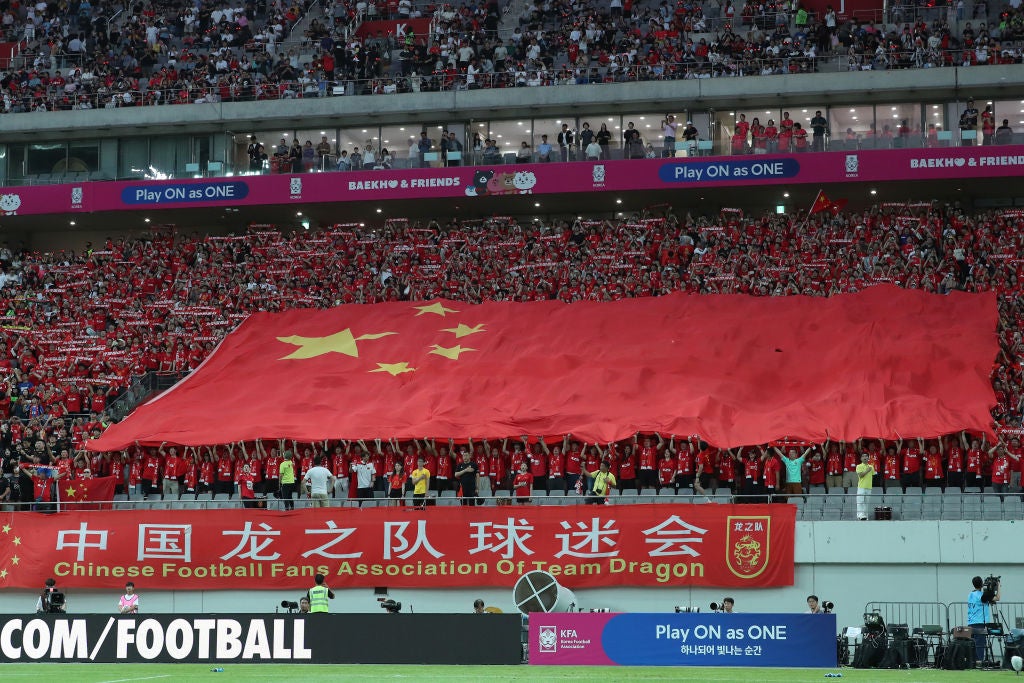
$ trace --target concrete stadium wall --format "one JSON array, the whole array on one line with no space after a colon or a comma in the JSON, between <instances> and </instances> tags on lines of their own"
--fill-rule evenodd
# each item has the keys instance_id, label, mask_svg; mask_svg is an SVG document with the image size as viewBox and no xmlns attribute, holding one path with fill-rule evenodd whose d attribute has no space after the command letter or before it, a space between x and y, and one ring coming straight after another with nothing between
<instances>
[{"instance_id":1,"label":"concrete stadium wall","mask_svg":"<svg viewBox=\"0 0 1024 683\"><path fill-rule=\"evenodd\" d=\"M1024 548L1020 543L1023 521L985 522L922 521L918 522L798 522L796 530L796 567L794 587L770 589L642 588L606 588L575 591L579 607L630 611L663 612L688 604L706 611L709 603L730 595L736 599L737 612L803 612L808 593L835 603L838 627L861 624L864 605L869 602L966 602L971 576L994 574L1003 576L1003 602L1024 602ZM269 587L264 591L158 591L140 582L138 588L144 613L270 612L285 599L298 601L299 595ZM509 613L515 610L511 588L445 589L392 589L388 595L416 613L471 611L473 600L479 597ZM119 591L76 591L72 585L62 584L67 592L71 613L114 612ZM336 591L332 612L376 613L381 611L371 588ZM5 589L0 613L25 613L33 611L37 592Z\"/></svg>"},{"instance_id":2,"label":"concrete stadium wall","mask_svg":"<svg viewBox=\"0 0 1024 683\"><path fill-rule=\"evenodd\" d=\"M437 123L448 120L511 118L536 115L545 112L579 115L607 114L611 103L616 112L624 113L686 108L699 109L783 107L812 101L820 105L965 100L968 94L986 98L1024 97L1018 64L985 67L924 69L645 82L608 85L563 86L406 94L402 95L337 97L265 102L136 107L107 110L56 112L5 116L0 142L21 142L28 133L35 139L57 140L181 133L195 134L293 128L298 120L306 128L362 123L385 124Z\"/></svg>"}]
</instances>

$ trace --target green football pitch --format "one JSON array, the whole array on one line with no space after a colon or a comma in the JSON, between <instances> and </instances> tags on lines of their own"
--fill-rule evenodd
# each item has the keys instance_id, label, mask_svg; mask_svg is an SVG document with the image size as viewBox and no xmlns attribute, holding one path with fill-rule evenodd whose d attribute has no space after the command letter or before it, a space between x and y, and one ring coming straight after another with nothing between
<instances>
[{"instance_id":1,"label":"green football pitch","mask_svg":"<svg viewBox=\"0 0 1024 683\"><path fill-rule=\"evenodd\" d=\"M823 669L755 669L656 667L533 667L529 666L299 665L263 664L223 665L223 672L212 672L213 665L181 664L2 664L0 675L3 683L25 682L43 683L123 683L165 680L169 683L180 681L209 681L213 683L232 681L390 681L477 681L495 683L510 681L697 681L712 683L806 683L832 680L825 675L834 671ZM927 669L897 670L864 670L842 669L842 680L869 683L971 683L989 681L1020 681L1012 671L939 671Z\"/></svg>"}]
</instances>

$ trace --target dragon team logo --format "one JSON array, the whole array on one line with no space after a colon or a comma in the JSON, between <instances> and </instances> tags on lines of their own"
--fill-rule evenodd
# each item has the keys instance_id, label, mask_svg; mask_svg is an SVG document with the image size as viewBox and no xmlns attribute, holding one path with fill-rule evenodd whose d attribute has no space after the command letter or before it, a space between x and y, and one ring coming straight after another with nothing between
<instances>
[{"instance_id":1,"label":"dragon team logo","mask_svg":"<svg viewBox=\"0 0 1024 683\"><path fill-rule=\"evenodd\" d=\"M728 526L726 543L727 565L734 575L743 579L752 579L764 572L769 560L771 518L767 516L728 516L727 521Z\"/></svg>"},{"instance_id":2,"label":"dragon team logo","mask_svg":"<svg viewBox=\"0 0 1024 683\"><path fill-rule=\"evenodd\" d=\"M557 643L558 639L557 628L553 626L540 626L538 630L538 640L540 652L552 653L557 651Z\"/></svg>"}]
</instances>

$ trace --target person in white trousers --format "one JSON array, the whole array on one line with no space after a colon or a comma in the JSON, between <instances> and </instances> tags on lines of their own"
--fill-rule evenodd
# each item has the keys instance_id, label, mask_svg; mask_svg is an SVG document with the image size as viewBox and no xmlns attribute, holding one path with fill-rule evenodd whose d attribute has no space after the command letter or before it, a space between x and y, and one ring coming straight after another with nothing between
<instances>
[{"instance_id":1,"label":"person in white trousers","mask_svg":"<svg viewBox=\"0 0 1024 683\"><path fill-rule=\"evenodd\" d=\"M856 467L856 473L858 480L856 507L857 516L858 520L867 520L868 497L871 492L873 479L875 472L875 468L869 462L869 456L866 452L861 454L861 462Z\"/></svg>"}]
</instances>

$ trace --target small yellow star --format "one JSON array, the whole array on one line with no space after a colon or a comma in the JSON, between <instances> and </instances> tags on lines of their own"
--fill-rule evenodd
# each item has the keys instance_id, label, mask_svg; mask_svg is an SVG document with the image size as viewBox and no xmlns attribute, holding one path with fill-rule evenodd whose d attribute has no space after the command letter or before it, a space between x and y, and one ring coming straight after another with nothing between
<instances>
[{"instance_id":1,"label":"small yellow star","mask_svg":"<svg viewBox=\"0 0 1024 683\"><path fill-rule=\"evenodd\" d=\"M453 309L449 309L439 302L428 305L414 307L419 311L416 315L416 317L429 313L436 314L442 317L446 317L446 313L455 313L460 311Z\"/></svg>"},{"instance_id":2,"label":"small yellow star","mask_svg":"<svg viewBox=\"0 0 1024 683\"><path fill-rule=\"evenodd\" d=\"M74 497L76 493L76 488L72 487L69 486L66 491L67 496L70 497Z\"/></svg>"},{"instance_id":3,"label":"small yellow star","mask_svg":"<svg viewBox=\"0 0 1024 683\"><path fill-rule=\"evenodd\" d=\"M10 525L5 524L2 528L2 532L6 534L8 534L9 533L11 529Z\"/></svg>"},{"instance_id":4,"label":"small yellow star","mask_svg":"<svg viewBox=\"0 0 1024 683\"><path fill-rule=\"evenodd\" d=\"M278 341L300 347L280 359L307 359L333 352L354 357L359 357L356 341L377 339L387 336L397 334L396 332L386 332L362 335L358 337L354 337L349 327L340 332L324 337L306 337L294 335L286 337L277 337Z\"/></svg>"},{"instance_id":5,"label":"small yellow star","mask_svg":"<svg viewBox=\"0 0 1024 683\"><path fill-rule=\"evenodd\" d=\"M11 562L13 565L19 565L20 559L17 555L13 556L12 555Z\"/></svg>"},{"instance_id":6,"label":"small yellow star","mask_svg":"<svg viewBox=\"0 0 1024 683\"><path fill-rule=\"evenodd\" d=\"M477 350L472 348L465 348L460 345L456 345L455 347L446 348L435 344L436 345L432 345L433 350L428 353L438 355L454 360L458 360L461 353Z\"/></svg>"},{"instance_id":7,"label":"small yellow star","mask_svg":"<svg viewBox=\"0 0 1024 683\"><path fill-rule=\"evenodd\" d=\"M449 332L454 334L456 338L460 338L480 332L485 331L484 324L478 324L472 327L462 323L460 323L456 328L447 328L440 331Z\"/></svg>"},{"instance_id":8,"label":"small yellow star","mask_svg":"<svg viewBox=\"0 0 1024 683\"><path fill-rule=\"evenodd\" d=\"M404 373L413 372L417 369L408 367L409 363L407 362L400 362L398 363L377 363L379 369L370 370L371 373L386 372L394 376Z\"/></svg>"},{"instance_id":9,"label":"small yellow star","mask_svg":"<svg viewBox=\"0 0 1024 683\"><path fill-rule=\"evenodd\" d=\"M0 570L0 579L4 579L7 577L8 573L6 569L2 570Z\"/></svg>"},{"instance_id":10,"label":"small yellow star","mask_svg":"<svg viewBox=\"0 0 1024 683\"><path fill-rule=\"evenodd\" d=\"M13 543L15 546L19 546L21 545L21 541L20 537L15 537Z\"/></svg>"}]
</instances>

